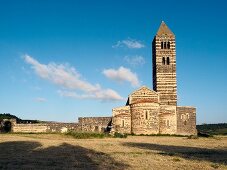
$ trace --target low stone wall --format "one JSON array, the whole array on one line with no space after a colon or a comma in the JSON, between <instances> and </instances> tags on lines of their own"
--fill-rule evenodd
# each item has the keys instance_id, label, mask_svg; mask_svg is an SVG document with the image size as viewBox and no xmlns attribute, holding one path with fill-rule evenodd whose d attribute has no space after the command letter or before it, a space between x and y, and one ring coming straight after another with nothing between
<instances>
[{"instance_id":1,"label":"low stone wall","mask_svg":"<svg viewBox=\"0 0 227 170\"><path fill-rule=\"evenodd\" d=\"M70 131L81 131L81 125L78 123L66 123L52 122L48 122L47 125L47 132L60 132L62 133Z\"/></svg>"},{"instance_id":2,"label":"low stone wall","mask_svg":"<svg viewBox=\"0 0 227 170\"><path fill-rule=\"evenodd\" d=\"M77 123L68 123L52 122L32 123L22 123L20 124L15 122L17 121L13 119L5 120L3 121L10 121L11 123L11 132L20 133L54 133L52 132L64 133L70 131L75 131L80 132L84 131L91 132L103 132L107 130L107 126L110 125L112 118L113 117L80 117L78 118L79 122Z\"/></svg>"},{"instance_id":3,"label":"low stone wall","mask_svg":"<svg viewBox=\"0 0 227 170\"><path fill-rule=\"evenodd\" d=\"M81 124L81 129L82 131L97 132L104 132L107 128L108 124L111 122L112 118L113 117L81 117L79 118L78 118L80 126Z\"/></svg>"},{"instance_id":4,"label":"low stone wall","mask_svg":"<svg viewBox=\"0 0 227 170\"><path fill-rule=\"evenodd\" d=\"M14 124L12 127L12 132L19 133L42 133L47 132L48 128L49 127L45 124Z\"/></svg>"},{"instance_id":5,"label":"low stone wall","mask_svg":"<svg viewBox=\"0 0 227 170\"><path fill-rule=\"evenodd\" d=\"M51 122L47 122L45 123L29 124L18 124L16 123L12 124L12 132L19 133L39 133L58 132L63 133L67 132L71 130L76 131L81 131L81 127L80 124L76 123L67 123Z\"/></svg>"}]
</instances>

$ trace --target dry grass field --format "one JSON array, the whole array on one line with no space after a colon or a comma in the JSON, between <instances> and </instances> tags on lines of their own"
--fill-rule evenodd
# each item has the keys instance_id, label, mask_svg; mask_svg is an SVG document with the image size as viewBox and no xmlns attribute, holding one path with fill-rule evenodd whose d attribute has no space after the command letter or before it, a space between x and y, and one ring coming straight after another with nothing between
<instances>
[{"instance_id":1,"label":"dry grass field","mask_svg":"<svg viewBox=\"0 0 227 170\"><path fill-rule=\"evenodd\" d=\"M75 139L69 136L54 134L0 134L0 169L146 169L153 170L162 169L166 170L173 169L193 169L197 170L202 169L227 169L227 137L188 139L184 137L144 136L129 136L123 139L117 138L91 139Z\"/></svg>"}]
</instances>

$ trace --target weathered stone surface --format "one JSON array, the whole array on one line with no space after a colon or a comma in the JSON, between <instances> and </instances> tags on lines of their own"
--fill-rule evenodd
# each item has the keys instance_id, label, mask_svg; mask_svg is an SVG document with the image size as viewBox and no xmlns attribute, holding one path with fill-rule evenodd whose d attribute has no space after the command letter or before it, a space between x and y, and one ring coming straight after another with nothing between
<instances>
[{"instance_id":1,"label":"weathered stone surface","mask_svg":"<svg viewBox=\"0 0 227 170\"><path fill-rule=\"evenodd\" d=\"M145 102L154 103L159 103L159 97L158 93L150 89L145 86L142 87L131 94L129 96L129 103L128 103L129 105L137 103L147 103Z\"/></svg>"},{"instance_id":2,"label":"weathered stone surface","mask_svg":"<svg viewBox=\"0 0 227 170\"><path fill-rule=\"evenodd\" d=\"M178 106L177 109L177 134L184 135L196 135L197 132L196 127L196 108L192 107L182 106Z\"/></svg>"},{"instance_id":3,"label":"weathered stone surface","mask_svg":"<svg viewBox=\"0 0 227 170\"><path fill-rule=\"evenodd\" d=\"M155 103L137 103L139 104L134 104L130 105L131 109L132 125L132 133L137 134L158 134L159 132L159 119L158 115L159 111L159 104Z\"/></svg>"},{"instance_id":4,"label":"weathered stone surface","mask_svg":"<svg viewBox=\"0 0 227 170\"><path fill-rule=\"evenodd\" d=\"M70 131L81 131L81 127L79 123L68 123L52 122L46 122L47 128L47 132L59 132L64 133Z\"/></svg>"},{"instance_id":5,"label":"weathered stone surface","mask_svg":"<svg viewBox=\"0 0 227 170\"><path fill-rule=\"evenodd\" d=\"M77 123L68 123L50 122L41 123L29 124L31 123L23 124L18 124L15 122L13 123L12 124L12 132L18 133L16 132L25 133L39 133L54 132L58 132L63 133L67 132L71 130L76 131L81 131L81 126Z\"/></svg>"},{"instance_id":6,"label":"weathered stone surface","mask_svg":"<svg viewBox=\"0 0 227 170\"><path fill-rule=\"evenodd\" d=\"M112 111L113 115L112 124L112 132L118 132L130 134L131 132L131 116L130 107L128 106L124 106L122 107L114 108Z\"/></svg>"},{"instance_id":7,"label":"weathered stone surface","mask_svg":"<svg viewBox=\"0 0 227 170\"><path fill-rule=\"evenodd\" d=\"M112 117L82 117L78 118L79 122L77 123L70 123L50 122L41 123L29 124L31 123L23 124L17 124L16 121L12 120L10 120L12 124L12 132L29 133L40 133L53 132L57 132L64 133L70 131L77 131L82 132L80 131L99 132L104 132L105 129L106 131L107 126L112 124L111 123Z\"/></svg>"},{"instance_id":8,"label":"weathered stone surface","mask_svg":"<svg viewBox=\"0 0 227 170\"><path fill-rule=\"evenodd\" d=\"M111 124L112 117L80 117L79 119L79 123L81 127L82 132L83 131L98 132L104 132L107 128L108 124Z\"/></svg>"},{"instance_id":9,"label":"weathered stone surface","mask_svg":"<svg viewBox=\"0 0 227 170\"><path fill-rule=\"evenodd\" d=\"M48 126L45 124L14 124L16 125L12 126L12 131L16 133L18 132L23 133L42 133L47 132Z\"/></svg>"},{"instance_id":10,"label":"weathered stone surface","mask_svg":"<svg viewBox=\"0 0 227 170\"><path fill-rule=\"evenodd\" d=\"M160 129L159 133L162 134L176 134L177 130L177 121L176 110L176 106L165 105L161 105L160 107L159 118L159 127Z\"/></svg>"}]
</instances>

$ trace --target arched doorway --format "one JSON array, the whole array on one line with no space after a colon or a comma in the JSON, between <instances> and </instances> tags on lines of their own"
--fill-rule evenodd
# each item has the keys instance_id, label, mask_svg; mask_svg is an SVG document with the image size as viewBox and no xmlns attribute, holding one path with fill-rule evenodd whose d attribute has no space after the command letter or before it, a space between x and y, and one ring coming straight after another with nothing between
<instances>
[{"instance_id":1,"label":"arched doorway","mask_svg":"<svg viewBox=\"0 0 227 170\"><path fill-rule=\"evenodd\" d=\"M5 133L11 132L12 124L10 121L5 121L4 124L3 128L4 132L7 132Z\"/></svg>"}]
</instances>

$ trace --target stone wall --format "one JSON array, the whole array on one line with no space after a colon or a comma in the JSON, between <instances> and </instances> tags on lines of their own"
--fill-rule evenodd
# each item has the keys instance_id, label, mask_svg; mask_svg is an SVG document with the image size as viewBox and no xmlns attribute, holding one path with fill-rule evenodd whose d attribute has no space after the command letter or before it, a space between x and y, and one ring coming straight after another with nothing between
<instances>
[{"instance_id":1,"label":"stone wall","mask_svg":"<svg viewBox=\"0 0 227 170\"><path fill-rule=\"evenodd\" d=\"M113 127L111 131L112 133L116 132L123 133L131 134L131 116L130 107L128 106L124 106L122 107L114 108L112 111L113 115L112 122L112 127Z\"/></svg>"},{"instance_id":2,"label":"stone wall","mask_svg":"<svg viewBox=\"0 0 227 170\"><path fill-rule=\"evenodd\" d=\"M40 123L30 124L32 123L25 124L21 124L13 123L12 126L12 132L19 133L49 133L58 132L63 133L67 132L71 130L76 131L81 131L81 126L77 123L68 123L50 122L46 122L44 123Z\"/></svg>"},{"instance_id":3,"label":"stone wall","mask_svg":"<svg viewBox=\"0 0 227 170\"><path fill-rule=\"evenodd\" d=\"M40 123L36 124L14 124L12 127L12 132L17 133L42 133L47 132L48 128L47 124L43 124Z\"/></svg>"},{"instance_id":4,"label":"stone wall","mask_svg":"<svg viewBox=\"0 0 227 170\"><path fill-rule=\"evenodd\" d=\"M62 133L70 131L81 131L81 125L78 123L68 123L52 122L48 122L46 123L47 125L47 132L60 132Z\"/></svg>"},{"instance_id":5,"label":"stone wall","mask_svg":"<svg viewBox=\"0 0 227 170\"><path fill-rule=\"evenodd\" d=\"M16 120L12 119L8 120L9 121L11 122L11 132L20 133L54 133L52 132L64 133L70 131L75 131L80 132L84 131L95 132L104 132L107 128L108 125L111 126L111 123L112 117L84 117L86 118L80 117L79 119L78 117L79 123L70 123L52 122L32 123L26 123L20 124L16 123ZM7 120L3 120L6 121L8 121Z\"/></svg>"},{"instance_id":6,"label":"stone wall","mask_svg":"<svg viewBox=\"0 0 227 170\"><path fill-rule=\"evenodd\" d=\"M178 106L177 109L177 134L182 135L195 135L197 134L196 125L196 108L192 107L182 106Z\"/></svg>"},{"instance_id":7,"label":"stone wall","mask_svg":"<svg viewBox=\"0 0 227 170\"><path fill-rule=\"evenodd\" d=\"M159 132L159 119L158 115L159 111L159 104L153 103L140 103L136 104L129 105L131 106L132 124L132 133L137 134L158 134Z\"/></svg>"},{"instance_id":8,"label":"stone wall","mask_svg":"<svg viewBox=\"0 0 227 170\"><path fill-rule=\"evenodd\" d=\"M159 126L160 130L159 133L162 134L176 134L177 129L176 110L176 106L162 105L160 107L159 122Z\"/></svg>"},{"instance_id":9,"label":"stone wall","mask_svg":"<svg viewBox=\"0 0 227 170\"><path fill-rule=\"evenodd\" d=\"M129 105L137 103L159 103L159 94L156 92L150 89L145 86L142 86L142 87L131 94L129 96Z\"/></svg>"},{"instance_id":10,"label":"stone wall","mask_svg":"<svg viewBox=\"0 0 227 170\"><path fill-rule=\"evenodd\" d=\"M79 120L79 125L80 123L81 129L82 131L97 132L103 132L107 130L108 123L110 126L111 124L112 117L81 117L77 120Z\"/></svg>"}]
</instances>

